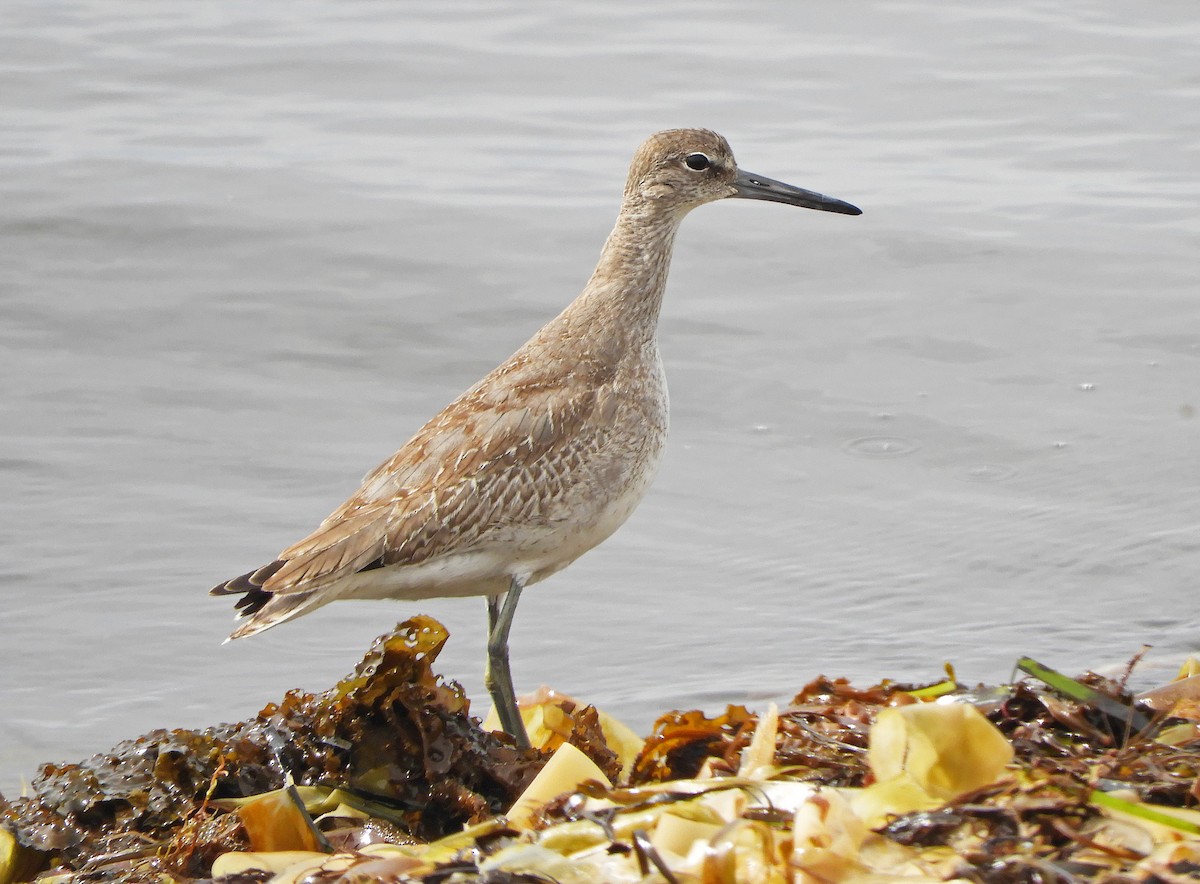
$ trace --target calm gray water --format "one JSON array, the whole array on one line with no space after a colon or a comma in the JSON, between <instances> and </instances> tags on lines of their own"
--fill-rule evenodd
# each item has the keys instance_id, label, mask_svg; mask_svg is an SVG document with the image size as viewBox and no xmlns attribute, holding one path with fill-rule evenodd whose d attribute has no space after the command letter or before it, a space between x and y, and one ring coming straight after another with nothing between
<instances>
[{"instance_id":1,"label":"calm gray water","mask_svg":"<svg viewBox=\"0 0 1200 884\"><path fill-rule=\"evenodd\" d=\"M13 788L43 760L80 758L155 726L196 726L246 717L290 687L322 689L351 668L372 637L417 610L443 618L454 634L438 666L482 699L483 601L341 604L249 641L220 646L232 624L230 604L205 592L305 534L430 415L511 351L579 291L613 219L629 155L647 133L673 125L706 125L728 135L743 167L854 201L867 212L857 219L740 201L702 208L685 223L661 329L675 410L666 463L647 501L612 541L525 596L512 639L518 689L549 683L647 728L658 710L786 697L815 674L933 679L948 659L965 680L1003 680L1021 653L1067 670L1119 666L1145 643L1154 646L1142 678L1160 678L1200 646L1196 600L1200 558L1200 27L1192 3L1055 4L675 2L663 3L138 3L10 1L0 11L0 581L0 788Z\"/></svg>"}]
</instances>

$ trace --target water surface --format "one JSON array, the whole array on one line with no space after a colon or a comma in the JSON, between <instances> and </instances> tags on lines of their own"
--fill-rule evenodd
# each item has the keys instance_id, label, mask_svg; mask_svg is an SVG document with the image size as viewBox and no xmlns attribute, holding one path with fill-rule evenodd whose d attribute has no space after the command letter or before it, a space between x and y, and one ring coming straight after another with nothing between
<instances>
[{"instance_id":1,"label":"water surface","mask_svg":"<svg viewBox=\"0 0 1200 884\"><path fill-rule=\"evenodd\" d=\"M657 710L785 698L815 674L933 679L948 659L965 680L1003 680L1021 653L1068 670L1119 666L1145 643L1154 646L1144 678L1160 677L1197 648L1196 577L1200 570L1200 303L1195 282L1200 225L1200 27L1191 4L1008 5L695 3L635 4L121 4L10 2L0 14L0 444L4 504L0 512L0 788L10 789L45 759L77 759L155 726L195 726L246 717L290 687L321 689L350 669L372 637L417 610L443 618L454 635L438 665L481 700L483 601L341 604L247 642L219 645L231 626L229 603L206 596L209 585L259 564L308 531L429 416L520 344L582 287L614 216L628 156L647 133L673 125L706 125L728 135L743 167L848 199L866 209L859 219L735 201L698 210L681 233L661 331L674 404L668 457L650 497L610 542L525 596L512 639L518 688L548 682L647 728Z\"/></svg>"}]
</instances>

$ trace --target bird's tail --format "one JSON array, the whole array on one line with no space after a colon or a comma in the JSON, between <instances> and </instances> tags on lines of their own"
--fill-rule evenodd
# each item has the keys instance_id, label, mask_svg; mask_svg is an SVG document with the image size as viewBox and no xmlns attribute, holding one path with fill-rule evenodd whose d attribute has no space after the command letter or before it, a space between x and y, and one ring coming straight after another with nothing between
<instances>
[{"instance_id":1,"label":"bird's tail","mask_svg":"<svg viewBox=\"0 0 1200 884\"><path fill-rule=\"evenodd\" d=\"M270 564L217 585L210 590L210 595L242 595L235 606L238 612L237 616L246 620L234 630L226 641L254 635L308 611L321 606L332 600L330 596L316 590L281 594L264 589L263 584L285 564L278 560Z\"/></svg>"}]
</instances>

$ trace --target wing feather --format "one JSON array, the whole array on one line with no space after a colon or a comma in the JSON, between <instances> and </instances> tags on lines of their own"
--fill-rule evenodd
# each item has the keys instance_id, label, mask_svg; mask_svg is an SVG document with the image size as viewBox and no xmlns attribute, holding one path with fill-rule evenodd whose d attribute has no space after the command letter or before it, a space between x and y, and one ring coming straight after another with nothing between
<instances>
[{"instance_id":1,"label":"wing feather","mask_svg":"<svg viewBox=\"0 0 1200 884\"><path fill-rule=\"evenodd\" d=\"M457 399L422 427L400 450L365 476L359 489L306 537L281 552L274 563L215 587L214 594L246 593L244 615L255 615L277 596L310 594L355 572L369 568L414 564L479 547L495 529L546 519L549 503L563 494L572 482L572 474L600 442L579 431L590 425L602 436L612 416L613 391L603 386L612 379L611 366L576 365L574 371L589 373L585 382L547 366L529 364L518 354Z\"/></svg>"},{"instance_id":2,"label":"wing feather","mask_svg":"<svg viewBox=\"0 0 1200 884\"><path fill-rule=\"evenodd\" d=\"M262 583L262 590L277 594L311 591L364 568L381 557L386 547L388 517L391 507L383 503L358 508L337 519L327 519L315 532L278 555L283 565Z\"/></svg>"}]
</instances>

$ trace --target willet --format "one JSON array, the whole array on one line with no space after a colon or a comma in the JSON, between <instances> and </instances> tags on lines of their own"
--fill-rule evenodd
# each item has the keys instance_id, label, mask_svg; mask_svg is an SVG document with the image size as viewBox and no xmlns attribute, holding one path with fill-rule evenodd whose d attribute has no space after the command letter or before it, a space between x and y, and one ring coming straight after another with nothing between
<instances>
[{"instance_id":1,"label":"willet","mask_svg":"<svg viewBox=\"0 0 1200 884\"><path fill-rule=\"evenodd\" d=\"M683 217L699 205L725 198L763 200L851 215L862 212L845 202L738 169L727 140L710 130L684 129L658 132L643 143L633 157L618 218L584 291L514 354L426 423L397 453L366 476L360 488L310 535L281 552L273 562L214 587L212 595L242 594L235 607L246 620L229 639L252 635L338 599L486 596L489 623L485 682L504 728L522 746L529 745L515 699L508 656L509 632L522 590L560 570L613 534L639 503L656 472L669 426L667 389L657 343L657 325L676 232Z\"/></svg>"}]
</instances>

